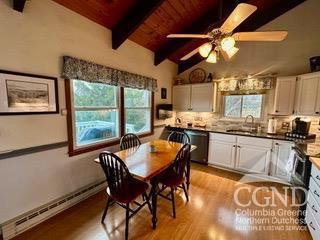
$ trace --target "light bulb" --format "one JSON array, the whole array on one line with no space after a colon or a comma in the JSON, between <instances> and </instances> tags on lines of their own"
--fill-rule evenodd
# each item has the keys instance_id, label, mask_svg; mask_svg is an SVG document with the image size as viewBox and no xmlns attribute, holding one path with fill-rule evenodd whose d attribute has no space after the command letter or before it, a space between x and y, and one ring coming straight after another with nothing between
<instances>
[{"instance_id":1,"label":"light bulb","mask_svg":"<svg viewBox=\"0 0 320 240\"><path fill-rule=\"evenodd\" d=\"M217 61L217 55L215 51L212 51L209 55L206 60L206 62L212 63L216 63Z\"/></svg>"},{"instance_id":2,"label":"light bulb","mask_svg":"<svg viewBox=\"0 0 320 240\"><path fill-rule=\"evenodd\" d=\"M209 54L212 49L212 45L210 43L207 43L203 44L203 45L199 47L199 52L202 57L208 57Z\"/></svg>"},{"instance_id":3,"label":"light bulb","mask_svg":"<svg viewBox=\"0 0 320 240\"><path fill-rule=\"evenodd\" d=\"M234 47L235 43L235 41L233 37L225 37L227 38L223 38L221 42L221 47L224 51L228 51Z\"/></svg>"},{"instance_id":4,"label":"light bulb","mask_svg":"<svg viewBox=\"0 0 320 240\"><path fill-rule=\"evenodd\" d=\"M225 52L227 53L227 54L230 60L239 50L239 48L233 47Z\"/></svg>"}]
</instances>

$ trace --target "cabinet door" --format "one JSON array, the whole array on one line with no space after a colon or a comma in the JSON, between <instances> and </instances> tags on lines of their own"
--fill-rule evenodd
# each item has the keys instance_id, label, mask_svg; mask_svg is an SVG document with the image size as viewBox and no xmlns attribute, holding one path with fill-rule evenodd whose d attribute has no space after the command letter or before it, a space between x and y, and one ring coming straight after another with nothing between
<instances>
[{"instance_id":1,"label":"cabinet door","mask_svg":"<svg viewBox=\"0 0 320 240\"><path fill-rule=\"evenodd\" d=\"M289 157L293 144L289 142L279 141L274 141L273 154L272 153L271 168L271 175L275 177L286 181L289 182L290 178L290 176L287 172L285 168L288 161Z\"/></svg>"},{"instance_id":2,"label":"cabinet door","mask_svg":"<svg viewBox=\"0 0 320 240\"><path fill-rule=\"evenodd\" d=\"M212 112L213 110L213 83L210 83L206 84L196 84L192 85L191 90L191 109L192 111L205 112Z\"/></svg>"},{"instance_id":3,"label":"cabinet door","mask_svg":"<svg viewBox=\"0 0 320 240\"><path fill-rule=\"evenodd\" d=\"M217 165L230 168L234 168L235 160L235 151L236 147L235 144L231 143L218 141L210 140L209 145L209 154L208 163L211 164Z\"/></svg>"},{"instance_id":4,"label":"cabinet door","mask_svg":"<svg viewBox=\"0 0 320 240\"><path fill-rule=\"evenodd\" d=\"M318 87L319 77L315 76L309 76L303 77L303 76L299 78L298 83L298 96L297 101L296 114L303 115L316 115L317 113L316 107L317 103Z\"/></svg>"},{"instance_id":5,"label":"cabinet door","mask_svg":"<svg viewBox=\"0 0 320 240\"><path fill-rule=\"evenodd\" d=\"M190 110L191 91L191 85L182 85L180 86L174 86L173 89L173 107L175 110L188 111Z\"/></svg>"},{"instance_id":6,"label":"cabinet door","mask_svg":"<svg viewBox=\"0 0 320 240\"><path fill-rule=\"evenodd\" d=\"M269 167L270 161L271 149L259 147L243 145L238 145L237 147L237 151L236 168L242 171L256 173L268 174Z\"/></svg>"},{"instance_id":7,"label":"cabinet door","mask_svg":"<svg viewBox=\"0 0 320 240\"><path fill-rule=\"evenodd\" d=\"M296 82L296 77L294 76L292 77L281 77L277 78L276 88L275 93L275 98L273 114L278 115L290 115L293 113L294 107L295 90Z\"/></svg>"}]
</instances>

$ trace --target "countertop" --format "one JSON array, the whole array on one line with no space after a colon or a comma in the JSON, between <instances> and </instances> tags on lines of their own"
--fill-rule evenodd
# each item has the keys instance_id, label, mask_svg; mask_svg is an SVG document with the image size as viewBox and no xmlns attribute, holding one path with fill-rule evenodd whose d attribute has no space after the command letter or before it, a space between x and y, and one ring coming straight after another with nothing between
<instances>
[{"instance_id":1,"label":"countertop","mask_svg":"<svg viewBox=\"0 0 320 240\"><path fill-rule=\"evenodd\" d=\"M182 125L171 125L173 126L168 125L167 128L176 129L180 129L198 131L202 131L209 132L226 134L243 136L254 137L271 139L276 140L282 140L293 141L293 139L286 138L283 134L268 134L263 132L259 133L246 133L239 131L227 131L227 130L220 127L204 127L206 128L198 127L189 127Z\"/></svg>"},{"instance_id":2,"label":"countertop","mask_svg":"<svg viewBox=\"0 0 320 240\"><path fill-rule=\"evenodd\" d=\"M184 125L171 125L173 126L168 125L166 128L174 130L181 129L185 130L209 132L226 134L242 136L262 138L276 140L280 140L294 142L296 146L304 152L307 156L315 158L320 158L320 147L320 143L316 143L315 139L308 140L304 140L288 138L283 134L277 134L273 135L265 133L266 132L258 133L247 133L234 131L230 132L225 129L225 128L217 126L207 127L203 128L199 127L188 127ZM319 160L319 165L320 163L320 159Z\"/></svg>"},{"instance_id":3,"label":"countertop","mask_svg":"<svg viewBox=\"0 0 320 240\"><path fill-rule=\"evenodd\" d=\"M309 159L320 171L320 158L316 157L310 157Z\"/></svg>"}]
</instances>

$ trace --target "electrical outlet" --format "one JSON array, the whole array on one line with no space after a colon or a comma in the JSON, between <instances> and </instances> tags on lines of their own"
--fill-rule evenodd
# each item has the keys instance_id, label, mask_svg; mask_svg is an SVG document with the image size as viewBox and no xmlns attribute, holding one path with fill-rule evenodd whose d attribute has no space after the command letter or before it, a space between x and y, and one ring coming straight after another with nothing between
<instances>
[{"instance_id":1,"label":"electrical outlet","mask_svg":"<svg viewBox=\"0 0 320 240\"><path fill-rule=\"evenodd\" d=\"M284 129L288 129L290 125L290 122L282 122L281 128Z\"/></svg>"}]
</instances>

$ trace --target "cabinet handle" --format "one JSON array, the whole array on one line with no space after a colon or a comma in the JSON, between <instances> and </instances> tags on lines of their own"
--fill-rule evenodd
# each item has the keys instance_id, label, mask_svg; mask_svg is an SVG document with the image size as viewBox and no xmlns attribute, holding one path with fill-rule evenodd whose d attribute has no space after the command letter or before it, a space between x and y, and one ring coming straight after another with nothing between
<instances>
[{"instance_id":1,"label":"cabinet handle","mask_svg":"<svg viewBox=\"0 0 320 240\"><path fill-rule=\"evenodd\" d=\"M237 145L233 145L234 149L236 146Z\"/></svg>"},{"instance_id":2,"label":"cabinet handle","mask_svg":"<svg viewBox=\"0 0 320 240\"><path fill-rule=\"evenodd\" d=\"M276 113L280 111L276 110L275 110Z\"/></svg>"},{"instance_id":3,"label":"cabinet handle","mask_svg":"<svg viewBox=\"0 0 320 240\"><path fill-rule=\"evenodd\" d=\"M317 180L320 180L320 178L318 174L316 177Z\"/></svg>"},{"instance_id":4,"label":"cabinet handle","mask_svg":"<svg viewBox=\"0 0 320 240\"><path fill-rule=\"evenodd\" d=\"M279 143L275 143L275 145L279 145Z\"/></svg>"},{"instance_id":5,"label":"cabinet handle","mask_svg":"<svg viewBox=\"0 0 320 240\"><path fill-rule=\"evenodd\" d=\"M311 208L317 213L318 213L318 212L314 205L313 204Z\"/></svg>"},{"instance_id":6,"label":"cabinet handle","mask_svg":"<svg viewBox=\"0 0 320 240\"><path fill-rule=\"evenodd\" d=\"M310 227L315 231L316 230L314 226L313 225L312 220L309 224Z\"/></svg>"},{"instance_id":7,"label":"cabinet handle","mask_svg":"<svg viewBox=\"0 0 320 240\"><path fill-rule=\"evenodd\" d=\"M318 110L317 112L314 113L319 114Z\"/></svg>"},{"instance_id":8,"label":"cabinet handle","mask_svg":"<svg viewBox=\"0 0 320 240\"><path fill-rule=\"evenodd\" d=\"M320 195L315 191L317 190L314 190L314 194L319 197L320 197Z\"/></svg>"},{"instance_id":9,"label":"cabinet handle","mask_svg":"<svg viewBox=\"0 0 320 240\"><path fill-rule=\"evenodd\" d=\"M236 147L240 148L242 147L238 146Z\"/></svg>"}]
</instances>

